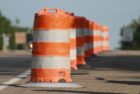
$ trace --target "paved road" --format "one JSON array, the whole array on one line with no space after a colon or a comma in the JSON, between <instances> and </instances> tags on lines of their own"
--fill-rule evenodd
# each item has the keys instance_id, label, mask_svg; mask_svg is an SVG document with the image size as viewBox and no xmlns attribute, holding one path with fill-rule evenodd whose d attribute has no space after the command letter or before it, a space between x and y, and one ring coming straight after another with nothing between
<instances>
[{"instance_id":1,"label":"paved road","mask_svg":"<svg viewBox=\"0 0 140 94\"><path fill-rule=\"evenodd\" d=\"M28 82L29 80L29 76L20 80L17 82L10 85L6 88L2 90L0 90L0 94L50 94L140 94L140 57L139 53L131 55L131 53L127 54L127 52L123 52L123 56L120 52L108 52L110 53L105 53L95 57L96 56L91 56L90 58L86 59L88 65L84 66L79 66L79 70L77 71L72 71L72 77L73 81L85 87L83 88L28 88L20 87L20 85ZM26 70L30 67L30 62L31 58L30 55L27 56L20 54L20 56L16 55L11 57L0 57L0 85L3 86L3 82L10 80L12 78L16 77L16 75L20 74Z\"/></svg>"},{"instance_id":2,"label":"paved road","mask_svg":"<svg viewBox=\"0 0 140 94\"><path fill-rule=\"evenodd\" d=\"M0 54L0 83L1 83L10 79L20 74L26 70L30 68L31 55L27 54L26 53L26 57L24 54L14 53L12 56L10 53L10 55L6 53L2 53L4 54Z\"/></svg>"}]
</instances>

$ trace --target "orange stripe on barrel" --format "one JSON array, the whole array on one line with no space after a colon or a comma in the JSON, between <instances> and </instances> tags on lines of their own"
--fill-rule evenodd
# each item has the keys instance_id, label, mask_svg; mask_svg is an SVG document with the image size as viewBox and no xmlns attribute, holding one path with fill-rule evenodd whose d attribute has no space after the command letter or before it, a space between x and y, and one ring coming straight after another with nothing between
<instances>
[{"instance_id":1,"label":"orange stripe on barrel","mask_svg":"<svg viewBox=\"0 0 140 94\"><path fill-rule=\"evenodd\" d=\"M35 18L34 24L35 22L34 27L34 29L69 29L70 27L70 23L69 25L70 20L69 20L68 16L59 14L55 15L56 14L52 14L48 15L36 15Z\"/></svg>"},{"instance_id":2,"label":"orange stripe on barrel","mask_svg":"<svg viewBox=\"0 0 140 94\"><path fill-rule=\"evenodd\" d=\"M104 41L109 41L109 37L101 37L101 40Z\"/></svg>"},{"instance_id":3,"label":"orange stripe on barrel","mask_svg":"<svg viewBox=\"0 0 140 94\"><path fill-rule=\"evenodd\" d=\"M72 38L74 39L70 39L70 48L72 49L76 49L76 39Z\"/></svg>"},{"instance_id":4,"label":"orange stripe on barrel","mask_svg":"<svg viewBox=\"0 0 140 94\"><path fill-rule=\"evenodd\" d=\"M70 54L70 50L69 52L70 46L69 48L70 44L68 43L56 43L42 42L33 42L33 50L32 54L38 56L44 55L47 56L69 56Z\"/></svg>"},{"instance_id":5,"label":"orange stripe on barrel","mask_svg":"<svg viewBox=\"0 0 140 94\"><path fill-rule=\"evenodd\" d=\"M90 36L90 40L93 40L91 41L89 42L100 41L101 40L101 36Z\"/></svg>"},{"instance_id":6,"label":"orange stripe on barrel","mask_svg":"<svg viewBox=\"0 0 140 94\"><path fill-rule=\"evenodd\" d=\"M102 49L104 51L108 51L110 49L109 46L103 46Z\"/></svg>"}]
</instances>

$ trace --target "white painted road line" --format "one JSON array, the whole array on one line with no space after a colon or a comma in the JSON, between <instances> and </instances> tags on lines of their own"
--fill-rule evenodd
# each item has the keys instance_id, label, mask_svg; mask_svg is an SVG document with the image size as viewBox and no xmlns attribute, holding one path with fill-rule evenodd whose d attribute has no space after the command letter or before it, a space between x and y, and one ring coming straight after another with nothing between
<instances>
[{"instance_id":1,"label":"white painted road line","mask_svg":"<svg viewBox=\"0 0 140 94\"><path fill-rule=\"evenodd\" d=\"M30 70L25 71L24 73L20 73L22 74L16 76L16 77L9 80L7 82L1 83L0 88L0 90L2 90L6 88L10 85L11 85L24 78L28 76L29 74L30 76Z\"/></svg>"}]
</instances>

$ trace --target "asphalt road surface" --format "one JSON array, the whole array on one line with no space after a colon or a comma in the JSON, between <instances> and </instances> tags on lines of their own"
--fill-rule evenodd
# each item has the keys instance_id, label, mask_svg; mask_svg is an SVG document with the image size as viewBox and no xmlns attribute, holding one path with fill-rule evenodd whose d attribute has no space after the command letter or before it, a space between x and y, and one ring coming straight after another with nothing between
<instances>
[{"instance_id":1,"label":"asphalt road surface","mask_svg":"<svg viewBox=\"0 0 140 94\"><path fill-rule=\"evenodd\" d=\"M0 53L0 94L140 94L140 52L126 51L127 52L121 51L114 51L112 52L104 53L97 56L90 56L92 57L86 59L87 65L83 66L79 66L79 70L77 71L72 71L72 76L73 82L75 82L84 87L82 88L29 88L21 87L20 85L27 83L30 81L30 75L26 75L25 73L25 76L21 73L24 73L30 68L31 57L30 53L26 52L14 53L5 53L7 54Z\"/></svg>"},{"instance_id":2,"label":"asphalt road surface","mask_svg":"<svg viewBox=\"0 0 140 94\"><path fill-rule=\"evenodd\" d=\"M30 54L26 53L27 54L19 52L17 54L17 52L13 54L12 54L13 52L8 53L10 54L6 53L0 53L0 83L4 83L3 82L15 77L16 76L20 74L26 70L30 68L31 56Z\"/></svg>"}]
</instances>

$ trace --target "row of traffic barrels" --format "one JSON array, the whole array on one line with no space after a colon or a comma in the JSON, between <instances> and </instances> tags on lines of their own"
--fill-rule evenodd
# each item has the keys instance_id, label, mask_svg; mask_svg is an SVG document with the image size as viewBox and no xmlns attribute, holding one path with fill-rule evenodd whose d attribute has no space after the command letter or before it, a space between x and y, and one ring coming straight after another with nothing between
<instances>
[{"instance_id":1,"label":"row of traffic barrels","mask_svg":"<svg viewBox=\"0 0 140 94\"><path fill-rule=\"evenodd\" d=\"M31 72L31 81L34 82L72 82L71 73L71 69L78 70L78 65L84 65L86 64L85 59L93 54L98 54L99 52L108 51L109 49L109 34L108 32L109 30L107 26L98 24L95 22L87 19L87 18L80 16L75 16L74 13L66 12L61 9L60 9L45 8L34 14L36 15L34 16L33 37L33 49L32 53Z\"/></svg>"}]
</instances>

